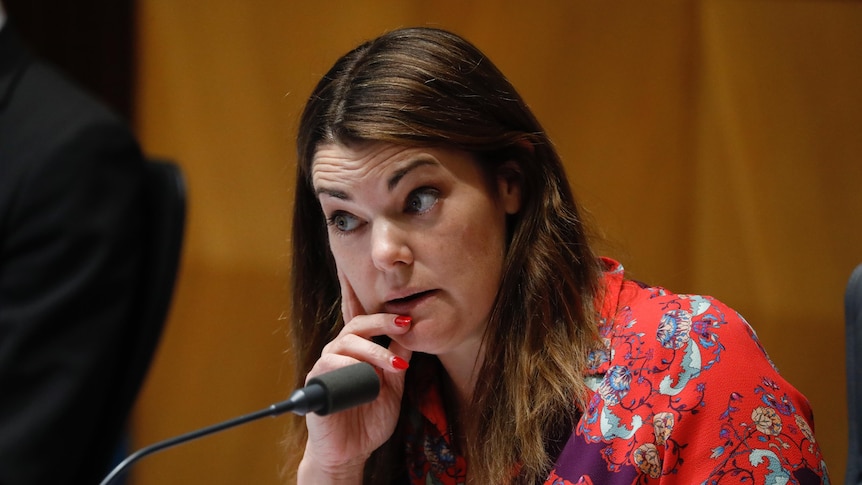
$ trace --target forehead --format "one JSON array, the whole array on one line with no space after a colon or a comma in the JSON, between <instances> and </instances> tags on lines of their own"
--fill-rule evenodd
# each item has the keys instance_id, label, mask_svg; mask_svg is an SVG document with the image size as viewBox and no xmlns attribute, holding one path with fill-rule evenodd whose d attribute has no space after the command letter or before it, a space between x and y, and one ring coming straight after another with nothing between
<instances>
[{"instance_id":1,"label":"forehead","mask_svg":"<svg viewBox=\"0 0 862 485\"><path fill-rule=\"evenodd\" d=\"M321 145L316 151L312 161L311 173L314 190L319 193L324 192L343 195L342 189L358 189L360 185L368 188L379 185L391 191L405 175L426 166L462 181L473 183L478 180L484 180L484 172L473 155L469 152L449 147L408 147L382 142L370 142L365 144L347 146L335 143Z\"/></svg>"},{"instance_id":2,"label":"forehead","mask_svg":"<svg viewBox=\"0 0 862 485\"><path fill-rule=\"evenodd\" d=\"M396 168L400 162L404 162L421 154L422 150L415 148L409 148L387 143L377 142L346 146L342 144L334 143L323 144L315 152L312 162L311 172L313 185L317 187L320 183L330 181L342 181L346 179L362 179L381 176Z\"/></svg>"}]
</instances>

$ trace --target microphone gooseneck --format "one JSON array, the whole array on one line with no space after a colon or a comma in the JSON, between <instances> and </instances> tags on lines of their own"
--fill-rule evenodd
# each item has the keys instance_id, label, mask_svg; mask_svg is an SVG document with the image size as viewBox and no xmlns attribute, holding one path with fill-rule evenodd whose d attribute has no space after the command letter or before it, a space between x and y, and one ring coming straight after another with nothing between
<instances>
[{"instance_id":1,"label":"microphone gooseneck","mask_svg":"<svg viewBox=\"0 0 862 485\"><path fill-rule=\"evenodd\" d=\"M132 464L143 457L161 450L233 427L267 416L277 416L289 411L302 416L312 411L321 416L338 412L373 401L379 393L380 381L375 369L369 363L361 362L320 375L309 380L306 386L293 392L287 400L272 405L267 408L153 444L137 451L126 458L107 475L100 485L108 485L123 473Z\"/></svg>"}]
</instances>

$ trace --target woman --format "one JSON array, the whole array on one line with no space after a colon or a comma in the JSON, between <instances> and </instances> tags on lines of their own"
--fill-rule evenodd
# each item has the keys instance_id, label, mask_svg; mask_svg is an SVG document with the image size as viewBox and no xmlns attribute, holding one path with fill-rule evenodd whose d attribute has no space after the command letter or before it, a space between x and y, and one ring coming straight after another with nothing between
<instances>
[{"instance_id":1,"label":"woman","mask_svg":"<svg viewBox=\"0 0 862 485\"><path fill-rule=\"evenodd\" d=\"M818 483L827 474L811 431L811 413L806 400L775 372L746 323L732 310L709 297L681 296L625 280L620 264L594 255L560 161L550 141L515 89L484 55L464 39L439 29L416 28L394 31L362 45L339 59L310 95L299 128L293 240L294 347L300 381L361 360L380 368L381 396L371 404L326 417L309 415L295 438L305 450L296 472L299 483L654 483L693 483L766 477L798 483Z\"/></svg>"}]
</instances>

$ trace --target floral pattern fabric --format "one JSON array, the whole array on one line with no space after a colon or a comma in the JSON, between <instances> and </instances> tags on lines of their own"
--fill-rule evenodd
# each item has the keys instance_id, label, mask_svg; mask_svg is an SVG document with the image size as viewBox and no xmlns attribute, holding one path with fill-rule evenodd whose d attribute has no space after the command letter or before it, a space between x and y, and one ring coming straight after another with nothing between
<instances>
[{"instance_id":1,"label":"floral pattern fabric","mask_svg":"<svg viewBox=\"0 0 862 485\"><path fill-rule=\"evenodd\" d=\"M746 321L736 312L712 297L674 294L660 287L650 287L625 279L622 266L607 258L599 309L602 347L592 353L586 375L591 390L589 403L560 454L545 485L591 484L614 485L662 484L829 484L828 473L813 432L813 415L807 399L780 376ZM407 456L412 485L451 485L465 483L466 460L452 453L447 440L447 423L437 388L430 386L415 413L408 413L408 443Z\"/></svg>"}]
</instances>

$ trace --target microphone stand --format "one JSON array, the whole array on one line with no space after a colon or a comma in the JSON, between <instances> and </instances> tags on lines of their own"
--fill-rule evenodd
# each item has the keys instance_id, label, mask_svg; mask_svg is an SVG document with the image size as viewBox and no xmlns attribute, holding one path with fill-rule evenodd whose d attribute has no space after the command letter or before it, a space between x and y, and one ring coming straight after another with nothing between
<instances>
[{"instance_id":1,"label":"microphone stand","mask_svg":"<svg viewBox=\"0 0 862 485\"><path fill-rule=\"evenodd\" d=\"M108 485L125 472L131 464L146 456L182 443L189 441L268 416L274 417L293 410L296 405L293 398L279 403L273 404L267 408L242 416L230 419L223 422L200 429L156 443L143 448L128 456L107 475L100 485Z\"/></svg>"},{"instance_id":2,"label":"microphone stand","mask_svg":"<svg viewBox=\"0 0 862 485\"><path fill-rule=\"evenodd\" d=\"M311 378L305 387L294 391L288 399L247 415L238 417L147 446L128 456L107 475L100 485L108 485L125 471L130 465L143 457L161 450L267 416L277 416L289 411L299 415L303 415L312 412L322 416L374 401L380 391L380 381L375 369L368 363L360 362Z\"/></svg>"}]
</instances>

